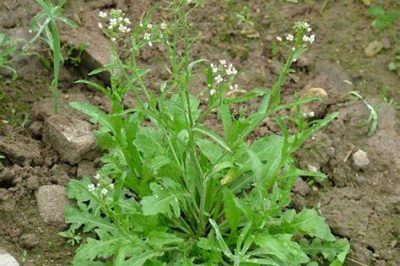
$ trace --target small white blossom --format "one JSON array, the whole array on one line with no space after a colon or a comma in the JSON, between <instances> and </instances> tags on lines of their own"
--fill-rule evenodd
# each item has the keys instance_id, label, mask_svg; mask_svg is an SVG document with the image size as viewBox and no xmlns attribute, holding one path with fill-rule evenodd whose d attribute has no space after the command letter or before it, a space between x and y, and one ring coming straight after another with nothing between
<instances>
[{"instance_id":1,"label":"small white blossom","mask_svg":"<svg viewBox=\"0 0 400 266\"><path fill-rule=\"evenodd\" d=\"M167 26L165 22L163 22L160 24L160 28L163 30L165 30Z\"/></svg>"},{"instance_id":2,"label":"small white blossom","mask_svg":"<svg viewBox=\"0 0 400 266\"><path fill-rule=\"evenodd\" d=\"M94 177L96 180L100 180L101 177L100 174L97 173Z\"/></svg>"},{"instance_id":3,"label":"small white blossom","mask_svg":"<svg viewBox=\"0 0 400 266\"><path fill-rule=\"evenodd\" d=\"M215 89L211 89L210 91L210 95L214 95L216 92L216 90Z\"/></svg>"},{"instance_id":4,"label":"small white blossom","mask_svg":"<svg viewBox=\"0 0 400 266\"><path fill-rule=\"evenodd\" d=\"M96 186L93 184L89 184L88 187L88 191L91 192L95 191L96 190Z\"/></svg>"},{"instance_id":5,"label":"small white blossom","mask_svg":"<svg viewBox=\"0 0 400 266\"><path fill-rule=\"evenodd\" d=\"M108 192L109 191L105 188L104 187L101 191L101 192L102 195L106 195Z\"/></svg>"},{"instance_id":6,"label":"small white blossom","mask_svg":"<svg viewBox=\"0 0 400 266\"><path fill-rule=\"evenodd\" d=\"M213 73L217 73L218 72L218 68L215 64L211 63L211 66L210 64Z\"/></svg>"},{"instance_id":7,"label":"small white blossom","mask_svg":"<svg viewBox=\"0 0 400 266\"><path fill-rule=\"evenodd\" d=\"M98 24L98 28L101 29L103 29L103 24L99 22Z\"/></svg>"},{"instance_id":8,"label":"small white blossom","mask_svg":"<svg viewBox=\"0 0 400 266\"><path fill-rule=\"evenodd\" d=\"M145 33L143 38L145 39L143 40L149 41L151 38L151 34L149 33Z\"/></svg>"},{"instance_id":9,"label":"small white blossom","mask_svg":"<svg viewBox=\"0 0 400 266\"><path fill-rule=\"evenodd\" d=\"M102 11L100 11L98 15L98 16L102 18L106 18L107 17L107 13Z\"/></svg>"},{"instance_id":10,"label":"small white blossom","mask_svg":"<svg viewBox=\"0 0 400 266\"><path fill-rule=\"evenodd\" d=\"M235 67L231 64L229 64L228 68L226 70L226 74L230 76L231 75L236 75L237 73L237 71Z\"/></svg>"},{"instance_id":11,"label":"small white blossom","mask_svg":"<svg viewBox=\"0 0 400 266\"><path fill-rule=\"evenodd\" d=\"M111 190L114 189L114 184L112 182L110 185L109 183L109 187Z\"/></svg>"},{"instance_id":12,"label":"small white blossom","mask_svg":"<svg viewBox=\"0 0 400 266\"><path fill-rule=\"evenodd\" d=\"M226 66L227 62L226 64L226 60L221 60L219 61L221 65Z\"/></svg>"},{"instance_id":13,"label":"small white blossom","mask_svg":"<svg viewBox=\"0 0 400 266\"><path fill-rule=\"evenodd\" d=\"M124 23L128 25L132 24L131 23L131 22L128 18L124 18Z\"/></svg>"},{"instance_id":14,"label":"small white blossom","mask_svg":"<svg viewBox=\"0 0 400 266\"><path fill-rule=\"evenodd\" d=\"M222 76L220 75L219 75L215 77L215 82L218 84L222 82L223 80Z\"/></svg>"},{"instance_id":15,"label":"small white blossom","mask_svg":"<svg viewBox=\"0 0 400 266\"><path fill-rule=\"evenodd\" d=\"M291 34L287 34L285 38L286 40L291 42L292 41L294 40L294 36Z\"/></svg>"},{"instance_id":16,"label":"small white blossom","mask_svg":"<svg viewBox=\"0 0 400 266\"><path fill-rule=\"evenodd\" d=\"M305 35L303 36L302 40L305 42L310 42L308 43L313 44L315 40L315 34L313 34L309 36Z\"/></svg>"},{"instance_id":17,"label":"small white blossom","mask_svg":"<svg viewBox=\"0 0 400 266\"><path fill-rule=\"evenodd\" d=\"M238 88L238 84L233 84L235 85L230 85L229 88L231 91L237 90Z\"/></svg>"},{"instance_id":18,"label":"small white blossom","mask_svg":"<svg viewBox=\"0 0 400 266\"><path fill-rule=\"evenodd\" d=\"M114 37L112 37L111 40L112 42L116 42L116 38Z\"/></svg>"},{"instance_id":19,"label":"small white blossom","mask_svg":"<svg viewBox=\"0 0 400 266\"><path fill-rule=\"evenodd\" d=\"M153 25L149 23L147 26L148 29L152 29Z\"/></svg>"},{"instance_id":20,"label":"small white blossom","mask_svg":"<svg viewBox=\"0 0 400 266\"><path fill-rule=\"evenodd\" d=\"M282 42L282 37L278 36L275 38L280 42Z\"/></svg>"}]
</instances>

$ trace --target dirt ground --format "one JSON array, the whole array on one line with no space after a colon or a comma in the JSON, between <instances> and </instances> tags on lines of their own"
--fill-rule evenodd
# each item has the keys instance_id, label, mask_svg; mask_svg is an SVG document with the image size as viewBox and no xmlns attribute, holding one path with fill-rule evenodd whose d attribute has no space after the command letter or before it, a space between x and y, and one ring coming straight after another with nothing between
<instances>
[{"instance_id":1,"label":"dirt ground","mask_svg":"<svg viewBox=\"0 0 400 266\"><path fill-rule=\"evenodd\" d=\"M329 176L328 180L319 185L306 178L296 184L293 195L293 207L315 206L325 216L335 235L348 238L353 246L346 265L400 265L400 130L398 117L400 104L400 70L390 71L387 66L400 52L400 22L385 30L376 30L372 24L374 19L368 15L366 1L347 0L339 1L299 0L297 4L292 1L272 0L235 1L231 0L205 0L205 5L196 9L192 14L193 35L200 38L193 48L193 57L213 60L226 59L234 63L239 71L238 83L241 88L270 87L279 72L283 57L277 45L275 37L289 31L295 21L309 21L317 36L316 42L308 53L295 65L289 81L284 88L284 98L288 99L311 88L321 88L328 94L324 102L310 107L320 118L334 111L340 111L339 117L322 131L316 134L297 154L300 165L308 170L319 169ZM43 133L44 119L52 114L48 90L51 73L38 56L27 56L15 62L19 77L14 81L5 75L0 78L0 126L0 138L11 143L12 151L8 151L12 156L0 161L0 247L5 249L23 265L68 265L75 249L57 234L64 226L47 225L39 215L35 194L40 186L51 184L65 185L70 178L78 178L87 161L74 164L64 163L51 146ZM147 0L68 0L65 13L81 25L82 38L96 31L98 11L115 7L123 9L133 21L138 22L142 13L158 1ZM28 31L29 22L39 9L31 0L5 0L0 3L0 31L23 40L31 37ZM83 76L82 68L69 65L62 69L61 84L63 108L67 108L67 102L75 99L86 100L107 109L107 104L102 96L84 86L73 83ZM150 82L155 89L164 76L162 49L155 47L141 53L141 63L153 67ZM368 109L361 101L350 104L348 93L355 89L378 110L379 127L374 135L368 137L368 127L359 126L369 117ZM372 1L388 10L400 10L400 0ZM95 34L88 49L96 49L98 44L106 41L101 34ZM367 55L365 49L374 42L380 47L376 54ZM262 135L274 130L267 122L255 134ZM41 45L34 45L33 49L45 56L46 52ZM156 21L169 15L159 12ZM248 18L244 23L240 16Z\"/></svg>"}]
</instances>

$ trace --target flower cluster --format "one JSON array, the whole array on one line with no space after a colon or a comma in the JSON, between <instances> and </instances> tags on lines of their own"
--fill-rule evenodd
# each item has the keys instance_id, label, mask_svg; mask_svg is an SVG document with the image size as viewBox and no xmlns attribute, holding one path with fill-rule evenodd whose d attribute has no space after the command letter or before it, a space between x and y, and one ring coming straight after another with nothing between
<instances>
[{"instance_id":1,"label":"flower cluster","mask_svg":"<svg viewBox=\"0 0 400 266\"><path fill-rule=\"evenodd\" d=\"M109 178L103 177L99 174L96 174L95 178L97 182L97 185L92 183L87 186L89 192L98 192L103 196L107 195L109 191L114 189L114 185Z\"/></svg>"},{"instance_id":2,"label":"flower cluster","mask_svg":"<svg viewBox=\"0 0 400 266\"><path fill-rule=\"evenodd\" d=\"M277 36L276 39L281 42L285 41L285 42L289 43L294 42L298 43L299 42L313 44L315 41L315 34L312 33L312 29L310 25L306 22L296 22L293 27L294 30L294 34L290 33L283 36Z\"/></svg>"},{"instance_id":3,"label":"flower cluster","mask_svg":"<svg viewBox=\"0 0 400 266\"><path fill-rule=\"evenodd\" d=\"M98 24L98 28L106 32L106 34L110 36L112 41L116 41L118 36L123 35L121 34L129 33L131 30L131 21L126 17L124 12L122 10L118 9L112 9L109 13L102 11L99 12L99 17L106 21L100 22Z\"/></svg>"},{"instance_id":4,"label":"flower cluster","mask_svg":"<svg viewBox=\"0 0 400 266\"><path fill-rule=\"evenodd\" d=\"M156 41L157 41L157 37L154 36L157 34L153 34L159 32L159 35L161 39L164 37L164 32L167 28L167 24L163 21L159 26L153 26L153 24L149 23L148 22L145 26L142 21L140 24L141 29L142 28L144 28L143 37L143 38L147 44L148 45L151 47L153 46L153 42Z\"/></svg>"},{"instance_id":5,"label":"flower cluster","mask_svg":"<svg viewBox=\"0 0 400 266\"><path fill-rule=\"evenodd\" d=\"M221 85L224 82L232 81L238 73L237 70L233 65L233 64L229 63L225 60L219 60L219 64L210 63L211 70L213 74L213 78L216 85L217 86ZM233 91L238 89L238 84L234 84L229 86L229 89ZM216 89L214 88L210 88L210 95L214 95L216 93Z\"/></svg>"}]
</instances>

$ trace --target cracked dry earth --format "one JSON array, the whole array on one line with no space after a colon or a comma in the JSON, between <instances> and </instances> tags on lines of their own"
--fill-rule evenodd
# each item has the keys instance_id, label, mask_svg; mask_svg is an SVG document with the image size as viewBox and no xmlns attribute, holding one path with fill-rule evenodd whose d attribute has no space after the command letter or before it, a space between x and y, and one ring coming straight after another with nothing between
<instances>
[{"instance_id":1,"label":"cracked dry earth","mask_svg":"<svg viewBox=\"0 0 400 266\"><path fill-rule=\"evenodd\" d=\"M367 15L368 1L345 0L341 1L301 1L297 4L278 0L231 1L205 0L205 6L197 9L192 18L193 34L202 36L193 48L193 58L226 59L234 63L239 70L238 84L241 88L270 87L279 72L284 57L275 47L275 37L289 30L294 21L302 20L310 22L317 35L317 40L310 51L297 62L283 91L285 101L296 95L308 95L317 92L325 101L305 107L320 117L335 111L340 111L339 117L305 144L297 154L299 164L305 169L320 170L329 176L322 184L316 184L306 177L299 179L293 191L293 207L315 206L322 212L335 234L350 239L352 250L345 265L400 265L400 133L397 104L400 99L400 74L389 71L386 66L398 52L399 24L383 32L376 31L372 25L372 18ZM79 23L81 27L76 31L62 30L64 45L77 46L84 41L88 46L79 66L66 65L61 71L62 117L53 117L50 96L47 90L51 73L37 57L20 58L16 63L19 78L13 81L6 76L0 77L0 118L10 123L0 125L0 152L7 156L0 166L0 263L8 261L10 265L69 265L75 249L57 234L65 228L61 213L66 203L64 188L70 179L93 175L99 166L98 153L90 138L85 138L86 145L78 145L66 134L65 125L79 128L77 137L91 133L93 129L84 117L70 110L67 106L70 101L88 101L106 110L110 107L104 97L84 86L73 83L92 69L107 63L110 44L96 29L98 11L116 7L123 9L133 21L139 21L142 13L158 1L142 0L69 0L66 5L66 15ZM28 26L30 20L39 10L32 0L5 0L0 3L0 30L11 36L29 40ZM161 47L155 47L140 53L141 65L153 67L148 81L151 88L157 89L166 74L162 64L165 59ZM363 102L349 104L347 93L356 89L377 109L379 116L379 128L373 136L367 137L368 128L359 126L370 116ZM238 24L237 16L246 7L255 26ZM400 1L373 1L389 10L400 10ZM275 130L274 125L267 121L255 134L263 135ZM363 50L377 41L382 49L372 55ZM159 18L168 19L168 15L161 11L154 14L156 22ZM35 45L34 49L47 57L44 46ZM134 105L134 99L127 98L126 107ZM192 87L201 87L200 81L195 80ZM76 150L77 156L71 156L71 150ZM28 118L27 123L22 123L25 114ZM107 80L108 76L101 76L100 80Z\"/></svg>"}]
</instances>

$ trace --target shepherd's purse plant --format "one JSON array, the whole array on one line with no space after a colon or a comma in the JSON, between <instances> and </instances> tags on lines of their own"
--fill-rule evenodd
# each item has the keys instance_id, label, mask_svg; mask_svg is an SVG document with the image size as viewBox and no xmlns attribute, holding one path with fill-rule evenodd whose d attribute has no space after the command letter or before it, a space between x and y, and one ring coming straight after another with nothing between
<instances>
[{"instance_id":1,"label":"shepherd's purse plant","mask_svg":"<svg viewBox=\"0 0 400 266\"><path fill-rule=\"evenodd\" d=\"M225 59L214 63L204 59L191 60L190 51L192 42L188 18L191 11L185 0L174 0L168 8L173 16L173 22L161 21L153 25L147 15L134 26L121 10L101 11L99 27L112 41L112 63L91 73L111 72L111 84L108 88L84 79L78 82L90 85L104 93L111 101L112 111L108 113L91 104L74 102L71 106L91 117L99 126L96 134L97 142L106 152L102 158L103 166L95 176L69 182L67 194L77 205L66 208L65 216L70 228L64 235L71 238L72 243L82 241L73 260L73 265L279 265L342 265L349 249L348 240L337 240L317 210L307 208L298 212L290 207L290 196L295 180L301 176L324 178L323 174L298 169L292 154L314 133L336 117L336 112L321 120L310 120L299 112L290 116L277 115L285 110L299 109L300 104L316 99L297 100L291 103L281 103L280 94L293 62L297 60L315 39L308 24L303 21L295 24L294 33L278 38L288 50L288 57L277 80L271 89L242 90L234 81L238 70ZM158 91L148 89L146 79L149 69L142 69L137 62L139 51L163 45L170 61L167 67L171 77L162 83ZM267 119L274 120L281 132L254 139L252 133ZM197 73L204 73L204 88L200 94L208 97L202 102L199 96L191 93L191 79ZM234 105L258 99L259 105L256 112L248 113L244 112L234 113ZM126 60L120 57L117 49L120 39L130 35L130 55ZM122 101L128 92L135 94L136 105L125 109ZM221 125L206 126L210 118L217 119Z\"/></svg>"}]
</instances>

